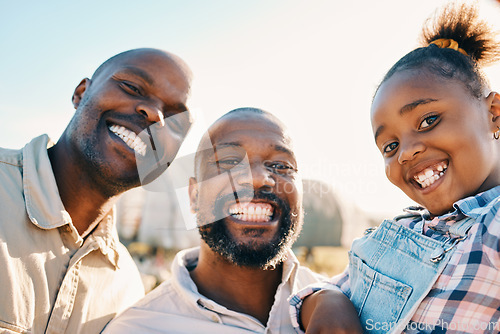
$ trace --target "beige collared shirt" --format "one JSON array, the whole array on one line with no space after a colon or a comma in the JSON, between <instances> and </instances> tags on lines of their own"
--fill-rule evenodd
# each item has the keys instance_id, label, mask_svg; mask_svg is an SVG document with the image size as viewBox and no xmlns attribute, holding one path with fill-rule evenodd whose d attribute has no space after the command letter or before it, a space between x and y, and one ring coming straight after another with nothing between
<instances>
[{"instance_id":1,"label":"beige collared shirt","mask_svg":"<svg viewBox=\"0 0 500 334\"><path fill-rule=\"evenodd\" d=\"M113 320L105 329L103 334L168 333L182 333L186 334L199 333L226 333L230 334L245 333L285 334L294 333L289 313L289 306L287 298L292 294L312 283L316 283L324 279L324 277L311 271L307 268L300 266L298 261L292 252L288 252L286 260L283 265L282 281L278 287L274 297L274 303L270 312L267 324L262 324L252 316L231 310L200 294L187 269L197 265L199 254L199 247L179 252L172 263L172 278L165 282L148 294L140 301Z\"/></svg>"},{"instance_id":2,"label":"beige collared shirt","mask_svg":"<svg viewBox=\"0 0 500 334\"><path fill-rule=\"evenodd\" d=\"M21 150L0 149L0 333L82 333L86 334L99 333L115 314L132 304L144 295L144 289L137 269L128 252L118 240L112 212L106 216L85 240L80 237L61 201L47 152L48 137L44 135L34 139Z\"/></svg>"}]
</instances>

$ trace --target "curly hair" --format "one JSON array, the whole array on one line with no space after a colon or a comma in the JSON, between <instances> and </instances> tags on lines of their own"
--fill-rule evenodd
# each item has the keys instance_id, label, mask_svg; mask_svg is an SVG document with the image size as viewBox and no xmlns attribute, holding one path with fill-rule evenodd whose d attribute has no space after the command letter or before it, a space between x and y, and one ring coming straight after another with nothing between
<instances>
[{"instance_id":1,"label":"curly hair","mask_svg":"<svg viewBox=\"0 0 500 334\"><path fill-rule=\"evenodd\" d=\"M462 82L474 97L480 98L489 87L488 81L481 69L482 66L494 63L500 59L500 44L496 39L496 34L487 23L479 19L477 6L463 3L450 2L426 21L423 28L421 39L422 46L410 52L401 58L386 74L377 89L397 72L405 70L424 70L447 79L453 79ZM431 42L440 39L453 39L467 55L450 48L441 48Z\"/></svg>"}]
</instances>

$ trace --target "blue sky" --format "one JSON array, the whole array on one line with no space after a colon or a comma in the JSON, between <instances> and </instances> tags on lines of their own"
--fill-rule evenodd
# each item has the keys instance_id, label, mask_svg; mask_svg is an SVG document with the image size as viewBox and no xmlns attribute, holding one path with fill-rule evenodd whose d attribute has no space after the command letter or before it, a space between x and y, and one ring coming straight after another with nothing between
<instances>
[{"instance_id":1,"label":"blue sky","mask_svg":"<svg viewBox=\"0 0 500 334\"><path fill-rule=\"evenodd\" d=\"M228 1L95 1L0 1L0 142L1 147L19 148L36 135L47 133L56 141L72 115L71 94L80 80L91 75L98 65L116 53L136 47L154 47L168 50L181 56L192 68L195 78L190 106L197 114L197 124L183 149L191 152L194 148L198 133L219 116L236 107L249 106L260 107L274 113L289 126L294 137L304 176L324 180L342 195L369 211L396 212L411 202L385 179L382 160L373 142L368 113L374 89L386 70L403 55L416 47L421 24L443 0L403 1L399 0L323 1L276 0ZM492 0L479 0L489 17L500 17L500 7ZM494 88L500 89L500 72L498 64L488 72Z\"/></svg>"}]
</instances>

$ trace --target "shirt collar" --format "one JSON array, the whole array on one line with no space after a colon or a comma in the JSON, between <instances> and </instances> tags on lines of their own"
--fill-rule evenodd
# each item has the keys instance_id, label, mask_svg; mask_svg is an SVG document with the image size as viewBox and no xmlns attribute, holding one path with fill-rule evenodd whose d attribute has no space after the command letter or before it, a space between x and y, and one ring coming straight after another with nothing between
<instances>
[{"instance_id":1,"label":"shirt collar","mask_svg":"<svg viewBox=\"0 0 500 334\"><path fill-rule=\"evenodd\" d=\"M454 208L461 211L463 214L472 218L476 218L481 215L486 211L493 205L499 201L500 201L500 186L497 186L491 189L473 196L462 199L458 201L454 204Z\"/></svg>"},{"instance_id":2,"label":"shirt collar","mask_svg":"<svg viewBox=\"0 0 500 334\"><path fill-rule=\"evenodd\" d=\"M119 268L119 254L118 250L119 240L117 231L116 226L116 217L114 207L112 211L101 220L94 231L89 235L88 239L95 241L100 251L107 259L113 266Z\"/></svg>"},{"instance_id":3,"label":"shirt collar","mask_svg":"<svg viewBox=\"0 0 500 334\"><path fill-rule=\"evenodd\" d=\"M226 308L207 298L199 293L196 285L191 278L191 277L187 268L190 268L196 266L199 256L200 247L194 247L194 248L183 250L177 253L171 266L172 278L172 283L185 298L193 305L197 307L201 306L210 310L222 313L229 312ZM299 261L290 249L283 264L282 281L281 285L289 283L292 288L295 283L295 279L297 275L299 265Z\"/></svg>"},{"instance_id":4,"label":"shirt collar","mask_svg":"<svg viewBox=\"0 0 500 334\"><path fill-rule=\"evenodd\" d=\"M54 145L46 135L42 135L34 139L23 148L23 179L26 208L29 217L33 224L43 229L53 229L68 224L72 224L69 214L65 209L60 197L50 161L48 156L47 149Z\"/></svg>"},{"instance_id":5,"label":"shirt collar","mask_svg":"<svg viewBox=\"0 0 500 334\"><path fill-rule=\"evenodd\" d=\"M282 283L285 283L290 282L290 286L295 288L295 283L297 275L298 269L300 265L299 261L291 250L288 250L286 257L286 259L283 263ZM294 290L296 289L291 289Z\"/></svg>"},{"instance_id":6,"label":"shirt collar","mask_svg":"<svg viewBox=\"0 0 500 334\"><path fill-rule=\"evenodd\" d=\"M69 232L72 236L76 245L82 246L83 242L72 222L70 215L65 209L60 197L50 161L48 156L47 149L54 145L47 135L42 135L34 139L23 148L23 180L26 208L29 218L33 224L40 228L48 230L67 226ZM93 232L88 236L88 242L95 241L96 246L109 261L117 268L119 255L117 248L119 242L115 224L115 215L113 210L101 220Z\"/></svg>"},{"instance_id":7,"label":"shirt collar","mask_svg":"<svg viewBox=\"0 0 500 334\"><path fill-rule=\"evenodd\" d=\"M497 202L500 201L500 186L497 186L491 189L473 196L468 197L457 201L453 204L454 211L439 216L440 219L447 218L448 216L457 215L458 212L472 218L476 218L481 215ZM412 206L403 210L409 214L408 216L402 215L401 218L415 217L415 218L420 216L425 220L432 220L431 216L427 209L420 206Z\"/></svg>"}]
</instances>

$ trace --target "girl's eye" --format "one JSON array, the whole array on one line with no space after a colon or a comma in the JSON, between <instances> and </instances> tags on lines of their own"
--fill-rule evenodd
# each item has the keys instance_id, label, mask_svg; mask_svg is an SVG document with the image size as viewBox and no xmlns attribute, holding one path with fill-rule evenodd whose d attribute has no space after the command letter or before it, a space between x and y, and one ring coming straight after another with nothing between
<instances>
[{"instance_id":1,"label":"girl's eye","mask_svg":"<svg viewBox=\"0 0 500 334\"><path fill-rule=\"evenodd\" d=\"M428 116L420 123L419 128L420 129L424 129L428 128L437 121L438 117L437 115L430 115L432 116Z\"/></svg>"},{"instance_id":2,"label":"girl's eye","mask_svg":"<svg viewBox=\"0 0 500 334\"><path fill-rule=\"evenodd\" d=\"M397 149L398 145L398 143L396 142L392 142L390 143L383 148L383 153L390 153L396 149Z\"/></svg>"}]
</instances>

